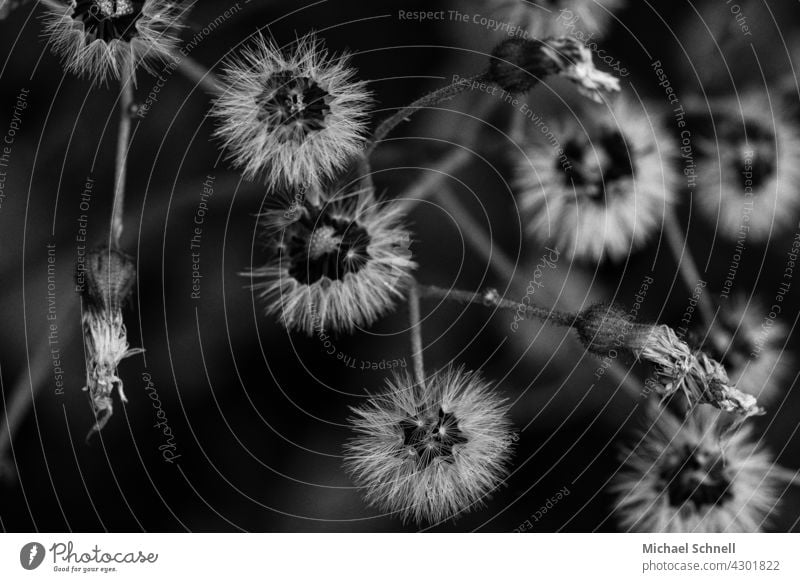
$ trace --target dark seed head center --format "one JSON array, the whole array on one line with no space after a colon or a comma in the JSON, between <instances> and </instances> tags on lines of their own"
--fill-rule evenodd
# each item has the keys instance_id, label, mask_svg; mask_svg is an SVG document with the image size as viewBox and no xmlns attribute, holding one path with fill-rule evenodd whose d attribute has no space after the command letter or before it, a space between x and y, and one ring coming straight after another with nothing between
<instances>
[{"instance_id":1,"label":"dark seed head center","mask_svg":"<svg viewBox=\"0 0 800 582\"><path fill-rule=\"evenodd\" d=\"M299 77L288 71L272 74L267 80L263 91L258 99L260 121L267 121L281 125L299 128L306 134L318 131L324 128L326 118L330 112L330 94L325 90L313 79L303 76Z\"/></svg>"},{"instance_id":2,"label":"dark seed head center","mask_svg":"<svg viewBox=\"0 0 800 582\"><path fill-rule=\"evenodd\" d=\"M85 31L91 41L98 39L108 43L115 40L129 42L138 35L136 25L142 15L142 9L145 2L130 0L75 0L72 18L83 23Z\"/></svg>"},{"instance_id":3,"label":"dark seed head center","mask_svg":"<svg viewBox=\"0 0 800 582\"><path fill-rule=\"evenodd\" d=\"M693 505L698 510L708 506L720 505L732 497L730 487L731 483L726 474L724 461L720 455L711 454L699 449L694 449L686 445L671 457L667 467L661 472L661 477L666 483L667 493L670 505L674 507L679 507L689 504Z\"/></svg>"}]
</instances>

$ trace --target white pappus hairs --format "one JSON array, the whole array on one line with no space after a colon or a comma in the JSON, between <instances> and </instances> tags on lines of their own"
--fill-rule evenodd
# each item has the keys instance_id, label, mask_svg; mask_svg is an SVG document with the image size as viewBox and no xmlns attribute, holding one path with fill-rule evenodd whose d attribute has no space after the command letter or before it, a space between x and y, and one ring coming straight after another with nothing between
<instances>
[{"instance_id":1,"label":"white pappus hairs","mask_svg":"<svg viewBox=\"0 0 800 582\"><path fill-rule=\"evenodd\" d=\"M383 392L372 397L363 406L353 409L352 427L357 435L345 446L345 467L359 487L363 488L366 500L380 510L396 514L405 521L436 524L481 505L489 494L502 484L508 472L508 464L512 451L513 436L506 403L478 373L449 368L428 378L423 386L417 385L409 374L394 375Z\"/></svg>"},{"instance_id":2,"label":"white pappus hairs","mask_svg":"<svg viewBox=\"0 0 800 582\"><path fill-rule=\"evenodd\" d=\"M768 101L766 94L751 91L739 97L714 100L710 104L710 110L718 122L713 135L698 139L697 190L694 199L700 214L710 223L716 226L720 235L731 241L747 240L762 243L791 231L797 223L800 201L797 193L800 189L800 128L783 107ZM691 106L691 111L703 113L709 111L709 104L698 99Z\"/></svg>"},{"instance_id":3,"label":"white pappus hairs","mask_svg":"<svg viewBox=\"0 0 800 582\"><path fill-rule=\"evenodd\" d=\"M132 75L138 66L152 72L152 61L167 61L179 43L177 34L182 26L181 20L194 2L173 2L166 0L71 0L61 10L48 5L45 20L45 36L51 44L54 52L62 57L67 70L90 78L94 83L104 84L110 79L117 80L128 74Z\"/></svg>"},{"instance_id":4,"label":"white pappus hairs","mask_svg":"<svg viewBox=\"0 0 800 582\"><path fill-rule=\"evenodd\" d=\"M348 65L348 56L330 56L313 33L299 39L284 51L271 40L258 35L240 55L226 62L224 74L225 91L215 102L212 113L218 120L216 136L222 140L233 165L242 170L247 180L262 177L269 189L309 186L317 188L361 154L364 146L371 97L364 83L353 80L355 73Z\"/></svg>"},{"instance_id":5,"label":"white pappus hairs","mask_svg":"<svg viewBox=\"0 0 800 582\"><path fill-rule=\"evenodd\" d=\"M750 440L751 430L750 424L733 432L723 432L719 424L721 413L707 407L697 407L682 421L667 411L651 406L648 412L648 428L642 429L636 445L624 448L621 456L624 466L615 476L611 490L617 497L615 511L622 527L627 531L716 533L757 532L765 526L768 516L778 504L779 482L774 473L775 466L770 454Z\"/></svg>"},{"instance_id":6,"label":"white pappus hairs","mask_svg":"<svg viewBox=\"0 0 800 582\"><path fill-rule=\"evenodd\" d=\"M657 123L652 122L645 107L625 97L619 97L608 112L600 115L599 120L571 119L552 124L552 130L546 135L531 135L524 146L525 157L518 160L515 169L514 183L519 193L521 206L528 218L526 231L538 242L555 244L573 258L594 262L605 259L620 260L641 247L657 232L665 214L673 200L678 178L674 163L674 143Z\"/></svg>"},{"instance_id":7,"label":"white pappus hairs","mask_svg":"<svg viewBox=\"0 0 800 582\"><path fill-rule=\"evenodd\" d=\"M371 325L382 315L393 309L396 301L403 297L412 278L411 273L416 267L410 251L411 235L401 222L404 215L396 203L376 200L371 190L360 190L332 196L320 195L314 203L307 196L304 202L291 206L267 209L261 215L264 243L269 259L264 265L243 274L251 279L253 289L259 293L265 304L267 314L276 316L287 328L298 330L310 335L320 331L351 332L360 327Z\"/></svg>"}]
</instances>

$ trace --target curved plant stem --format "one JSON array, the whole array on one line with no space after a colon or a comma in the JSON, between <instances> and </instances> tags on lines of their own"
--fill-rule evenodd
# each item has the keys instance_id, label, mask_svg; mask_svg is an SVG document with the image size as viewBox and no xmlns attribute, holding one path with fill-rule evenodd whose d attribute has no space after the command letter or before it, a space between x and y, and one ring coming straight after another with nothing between
<instances>
[{"instance_id":1,"label":"curved plant stem","mask_svg":"<svg viewBox=\"0 0 800 582\"><path fill-rule=\"evenodd\" d=\"M419 110L435 106L460 94L470 89L475 81L480 81L486 74L482 73L446 86L430 93L418 99L409 105L401 109L378 125L365 154L369 157L377 145L397 126Z\"/></svg>"},{"instance_id":2,"label":"curved plant stem","mask_svg":"<svg viewBox=\"0 0 800 582\"><path fill-rule=\"evenodd\" d=\"M527 319L534 319L560 326L572 327L576 319L576 314L553 310L533 305L526 305L500 297L496 290L490 289L483 293L476 293L454 289L447 289L436 286L419 286L420 297L427 298L436 298L449 300L464 304L473 304L513 311L517 313L525 313Z\"/></svg>"},{"instance_id":3,"label":"curved plant stem","mask_svg":"<svg viewBox=\"0 0 800 582\"><path fill-rule=\"evenodd\" d=\"M503 280L515 281L515 265L511 260L490 238L462 205L459 199L451 194L446 188L436 190L435 195L442 204L446 206L464 233L467 244L485 260L495 272L497 276ZM607 372L614 376L619 385L635 399L641 396L641 387L638 381L616 360L612 360Z\"/></svg>"},{"instance_id":4,"label":"curved plant stem","mask_svg":"<svg viewBox=\"0 0 800 582\"><path fill-rule=\"evenodd\" d=\"M439 161L434 167L429 169L424 175L411 185L397 197L401 200L398 204L404 213L410 212L415 206L429 197L441 181L452 176L475 158L474 148L479 136L480 124L472 123L467 136L460 146L452 150ZM490 99L483 100L475 113L470 116L481 121L490 115L498 103Z\"/></svg>"},{"instance_id":5,"label":"curved plant stem","mask_svg":"<svg viewBox=\"0 0 800 582\"><path fill-rule=\"evenodd\" d=\"M437 163L435 167L425 172L424 176L411 185L407 190L398 196L399 200L398 205L403 212L407 213L415 206L429 197L440 182L459 170L473 159L473 153L468 149L458 147L445 156Z\"/></svg>"},{"instance_id":6,"label":"curved plant stem","mask_svg":"<svg viewBox=\"0 0 800 582\"><path fill-rule=\"evenodd\" d=\"M420 297L417 284L414 282L411 287L409 293L409 318L411 339L412 357L415 380L420 386L424 386L425 379L421 319L420 314Z\"/></svg>"},{"instance_id":7,"label":"curved plant stem","mask_svg":"<svg viewBox=\"0 0 800 582\"><path fill-rule=\"evenodd\" d=\"M123 229L123 222L125 191L125 185L127 173L127 163L130 146L130 137L132 120L131 115L134 98L133 85L133 69L127 71L121 81L119 102L120 114L115 169L115 183L110 236L112 247L119 247Z\"/></svg>"},{"instance_id":8,"label":"curved plant stem","mask_svg":"<svg viewBox=\"0 0 800 582\"><path fill-rule=\"evenodd\" d=\"M358 179L361 185L361 188L367 190L374 191L374 183L372 175L372 167L368 158L366 155L361 155L356 162L356 168Z\"/></svg>"},{"instance_id":9,"label":"curved plant stem","mask_svg":"<svg viewBox=\"0 0 800 582\"><path fill-rule=\"evenodd\" d=\"M679 224L674 208L670 207L665 216L665 233L668 245L675 258L682 277L688 289L693 292L698 283L704 281L690 252L686 247L686 238ZM697 303L705 325L710 329L713 325L717 311L706 294L701 293Z\"/></svg>"},{"instance_id":10,"label":"curved plant stem","mask_svg":"<svg viewBox=\"0 0 800 582\"><path fill-rule=\"evenodd\" d=\"M435 190L434 195L448 210L464 235L467 242L485 261L493 267L499 277L512 282L515 274L515 265L484 231L484 230L453 194L446 187Z\"/></svg>"},{"instance_id":11,"label":"curved plant stem","mask_svg":"<svg viewBox=\"0 0 800 582\"><path fill-rule=\"evenodd\" d=\"M223 85L212 71L192 58L191 57L178 54L172 54L178 66L178 70L188 79L204 89L208 93L213 96L221 96L224 92Z\"/></svg>"}]
</instances>

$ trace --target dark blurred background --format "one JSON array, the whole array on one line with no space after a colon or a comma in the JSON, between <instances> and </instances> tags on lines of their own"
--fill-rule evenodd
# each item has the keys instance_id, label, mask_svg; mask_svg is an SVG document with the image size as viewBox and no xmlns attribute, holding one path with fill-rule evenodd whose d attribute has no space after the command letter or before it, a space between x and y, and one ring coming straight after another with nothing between
<instances>
[{"instance_id":1,"label":"dark blurred background","mask_svg":"<svg viewBox=\"0 0 800 582\"><path fill-rule=\"evenodd\" d=\"M261 260L254 220L267 194L258 184L245 182L222 161L208 113L209 97L179 74L172 75L147 116L134 126L123 248L137 259L139 279L133 304L125 312L131 344L147 351L120 364L129 404L121 405L99 438L83 441L93 417L86 393L78 301L72 281L80 214L88 214L89 243L101 244L108 234L117 125L114 87L98 89L64 71L42 37L41 11L25 3L0 22L0 136L8 129L20 90L29 89L28 105L12 148L0 214L0 363L3 479L0 483L0 528L7 531L410 531L418 529L366 506L342 469L341 446L348 437L347 410L381 387L389 371L352 369L328 355L319 340L290 333L261 314L261 306L238 273ZM597 363L569 333L531 323L512 334L507 313L425 303L426 365L433 370L453 361L484 372L513 403L511 414L519 434L512 475L483 508L433 529L440 531L513 531L565 486L571 493L532 527L534 531L615 531L606 483L618 468L616 446L638 422L640 401L625 394L611 377L595 382ZM398 10L452 10L493 15L492 2L243 0L190 54L212 68L258 29L285 44L314 29L333 51L349 50L362 78L373 81L377 120L453 77L477 73L501 35L477 24L452 21L421 23L398 19ZM630 1L599 42L632 73L622 83L664 105L663 93L649 65L660 59L680 95L728 95L748 87L770 87L788 108L797 100L797 91L778 94L789 78L799 15L796 2L738 2L754 34L744 39L726 2ZM475 159L440 186L461 199L473 217L515 265L516 283L500 276L462 237L465 224L439 203L421 203L410 216L420 281L477 290L492 286L520 301L543 250L523 237L522 220L509 183L508 111L500 109L481 128ZM623 263L589 267L564 263L548 275L539 301L575 309L593 300L631 302L642 278L654 264L658 284L643 303L643 319L678 322L691 294L676 274L674 259L658 241ZM416 116L378 150L374 163L378 188L388 197L401 196L476 125L469 115L478 100L470 95ZM334 339L336 351L360 361L408 359L407 317L402 307L371 329ZM800 467L800 441L795 434L800 396L790 380L785 387L786 398L756 422L757 433L785 467ZM746 247L735 290L774 297L790 239ZM688 239L714 293L720 292L733 247L708 235L709 226L693 220ZM201 234L201 299L192 299L191 235L207 177L214 176L214 189ZM199 0L182 36L190 40L234 4ZM553 116L574 91L558 82L535 90L527 99ZM789 490L770 527L778 532L798 528L798 492ZM152 380L179 455L171 464L162 455L163 437L146 379ZM48 244L55 246L57 332L48 327ZM791 288L780 318L791 327L796 323L799 289ZM156 79L141 72L136 97L144 102ZM59 350L64 388L59 394L51 356L53 347ZM89 177L95 182L88 213L80 208L81 194ZM794 337L786 351L798 351Z\"/></svg>"}]
</instances>

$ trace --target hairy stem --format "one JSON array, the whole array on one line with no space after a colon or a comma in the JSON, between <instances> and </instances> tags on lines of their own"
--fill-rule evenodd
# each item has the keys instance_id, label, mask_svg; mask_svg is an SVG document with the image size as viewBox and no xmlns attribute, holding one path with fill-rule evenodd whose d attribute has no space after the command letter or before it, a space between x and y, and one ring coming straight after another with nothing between
<instances>
[{"instance_id":1,"label":"hairy stem","mask_svg":"<svg viewBox=\"0 0 800 582\"><path fill-rule=\"evenodd\" d=\"M420 297L429 298L445 299L464 304L472 304L512 311L516 313L524 313L527 319L534 319L564 327L572 327L576 319L575 314L545 308L533 305L527 305L502 298L496 290L489 289L482 293L476 293L454 289L447 289L436 286L419 286Z\"/></svg>"},{"instance_id":2,"label":"hairy stem","mask_svg":"<svg viewBox=\"0 0 800 582\"><path fill-rule=\"evenodd\" d=\"M415 380L420 386L424 386L425 379L421 319L420 312L420 297L418 287L416 281L411 287L409 294L409 317L411 340L412 358Z\"/></svg>"},{"instance_id":3,"label":"hairy stem","mask_svg":"<svg viewBox=\"0 0 800 582\"><path fill-rule=\"evenodd\" d=\"M130 147L130 137L132 120L131 115L134 98L133 85L133 72L132 68L121 78L119 103L120 113L115 169L115 183L110 235L112 247L119 247L123 229L123 219L128 156Z\"/></svg>"},{"instance_id":4,"label":"hairy stem","mask_svg":"<svg viewBox=\"0 0 800 582\"><path fill-rule=\"evenodd\" d=\"M366 154L369 157L375 148L392 130L419 110L435 106L460 94L471 88L474 82L480 81L486 74L482 73L446 86L430 93L418 99L409 105L403 108L379 124L373 135Z\"/></svg>"}]
</instances>

